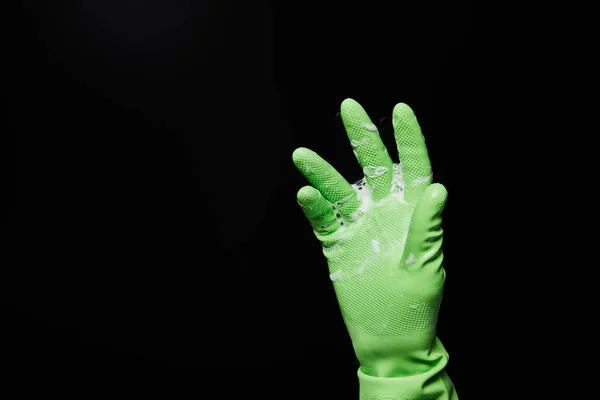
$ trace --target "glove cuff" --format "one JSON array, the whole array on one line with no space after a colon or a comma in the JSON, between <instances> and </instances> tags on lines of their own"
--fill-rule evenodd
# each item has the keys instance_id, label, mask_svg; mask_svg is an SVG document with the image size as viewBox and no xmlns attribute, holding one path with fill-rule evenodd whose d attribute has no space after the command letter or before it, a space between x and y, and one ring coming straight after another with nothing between
<instances>
[{"instance_id":1,"label":"glove cuff","mask_svg":"<svg viewBox=\"0 0 600 400\"><path fill-rule=\"evenodd\" d=\"M449 357L441 342L436 337L436 344L431 352L432 368L424 373L416 375L397 377L377 377L364 374L359 367L357 374L360 388L360 400L402 400L406 399L417 400L459 400L453 385L445 370Z\"/></svg>"}]
</instances>

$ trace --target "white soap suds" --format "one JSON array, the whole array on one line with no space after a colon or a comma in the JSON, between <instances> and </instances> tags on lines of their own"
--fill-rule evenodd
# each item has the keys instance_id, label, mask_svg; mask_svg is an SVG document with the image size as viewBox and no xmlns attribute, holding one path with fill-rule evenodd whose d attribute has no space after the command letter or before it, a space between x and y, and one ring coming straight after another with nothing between
<instances>
[{"instance_id":1,"label":"white soap suds","mask_svg":"<svg viewBox=\"0 0 600 400\"><path fill-rule=\"evenodd\" d=\"M404 191L405 183L403 177L402 168L401 163L393 163L393 173L391 189L391 198L398 200L403 204L408 204L404 198Z\"/></svg>"},{"instance_id":2,"label":"white soap suds","mask_svg":"<svg viewBox=\"0 0 600 400\"><path fill-rule=\"evenodd\" d=\"M352 185L355 192L358 200L360 204L358 209L351 215L350 219L354 222L358 221L361 217L365 215L366 211L372 207L373 200L372 199L372 189L366 182L365 177Z\"/></svg>"},{"instance_id":3,"label":"white soap suds","mask_svg":"<svg viewBox=\"0 0 600 400\"><path fill-rule=\"evenodd\" d=\"M368 144L369 142L369 138L365 138L367 137L364 138L360 140L351 140L351 143L352 147L357 147L361 145Z\"/></svg>"},{"instance_id":4,"label":"white soap suds","mask_svg":"<svg viewBox=\"0 0 600 400\"><path fill-rule=\"evenodd\" d=\"M396 163L393 165L393 169L392 190L394 191L398 191L402 190L405 186L403 176L401 163Z\"/></svg>"},{"instance_id":5,"label":"white soap suds","mask_svg":"<svg viewBox=\"0 0 600 400\"><path fill-rule=\"evenodd\" d=\"M411 265L415 263L416 259L414 254L412 253L411 252L406 260L406 265Z\"/></svg>"},{"instance_id":6,"label":"white soap suds","mask_svg":"<svg viewBox=\"0 0 600 400\"><path fill-rule=\"evenodd\" d=\"M362 126L366 129L373 132L377 132L378 131L377 126L372 123L362 123Z\"/></svg>"},{"instance_id":7,"label":"white soap suds","mask_svg":"<svg viewBox=\"0 0 600 400\"><path fill-rule=\"evenodd\" d=\"M366 267L365 263L364 265L363 263L362 265L357 268L356 267L355 273L359 275L360 275L365 271Z\"/></svg>"},{"instance_id":8,"label":"white soap suds","mask_svg":"<svg viewBox=\"0 0 600 400\"><path fill-rule=\"evenodd\" d=\"M372 246L373 250L377 253L380 253L379 241L374 239L372 241Z\"/></svg>"},{"instance_id":9,"label":"white soap suds","mask_svg":"<svg viewBox=\"0 0 600 400\"><path fill-rule=\"evenodd\" d=\"M412 182L412 186L414 187L417 187L431 180L431 176L425 176L417 178Z\"/></svg>"},{"instance_id":10,"label":"white soap suds","mask_svg":"<svg viewBox=\"0 0 600 400\"><path fill-rule=\"evenodd\" d=\"M342 272L343 271L339 270L335 272L330 274L330 280L334 282L342 279Z\"/></svg>"},{"instance_id":11,"label":"white soap suds","mask_svg":"<svg viewBox=\"0 0 600 400\"><path fill-rule=\"evenodd\" d=\"M363 215L364 217L364 211L360 209L358 209L358 210L352 213L351 214L349 219L351 220L349 221L355 222L359 220Z\"/></svg>"},{"instance_id":12,"label":"white soap suds","mask_svg":"<svg viewBox=\"0 0 600 400\"><path fill-rule=\"evenodd\" d=\"M389 168L384 166L367 166L363 168L363 171L366 176L370 178L375 178L383 175L389 171Z\"/></svg>"},{"instance_id":13,"label":"white soap suds","mask_svg":"<svg viewBox=\"0 0 600 400\"><path fill-rule=\"evenodd\" d=\"M357 209L349 215L336 217L340 225L337 229L338 233L344 231L355 223L357 223L372 209L382 207L391 202L398 202L405 205L411 205L404 200L404 182L402 178L401 165L396 162L393 166L392 188L389 195L382 198L376 201L373 198L374 185L367 183L366 176L371 178L380 176L388 172L390 169L383 166L368 166L364 168L365 177L351 185L354 190L354 192L331 204L337 214L336 207L340 207L355 197L359 204ZM385 252L395 250L394 245L385 249ZM406 241L406 236L401 244L402 246ZM381 251L382 247L377 247Z\"/></svg>"}]
</instances>

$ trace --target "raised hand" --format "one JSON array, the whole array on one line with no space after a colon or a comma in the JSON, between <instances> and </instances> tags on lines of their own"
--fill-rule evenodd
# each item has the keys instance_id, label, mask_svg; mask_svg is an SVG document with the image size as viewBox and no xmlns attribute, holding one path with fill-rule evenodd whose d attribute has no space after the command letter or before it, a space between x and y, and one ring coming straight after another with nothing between
<instances>
[{"instance_id":1,"label":"raised hand","mask_svg":"<svg viewBox=\"0 0 600 400\"><path fill-rule=\"evenodd\" d=\"M445 278L443 266L441 215L448 194L442 184L432 183L432 171L424 138L414 113L405 103L395 105L392 118L400 163L394 164L374 125L363 108L355 100L347 99L341 103L341 115L349 139L364 173L364 178L352 185L326 161L308 148L298 148L293 155L295 165L311 184L300 189L296 198L323 247L339 305L363 373L375 376L405 376L426 372L444 356L431 351L436 347L445 353L436 337L436 324Z\"/></svg>"}]
</instances>

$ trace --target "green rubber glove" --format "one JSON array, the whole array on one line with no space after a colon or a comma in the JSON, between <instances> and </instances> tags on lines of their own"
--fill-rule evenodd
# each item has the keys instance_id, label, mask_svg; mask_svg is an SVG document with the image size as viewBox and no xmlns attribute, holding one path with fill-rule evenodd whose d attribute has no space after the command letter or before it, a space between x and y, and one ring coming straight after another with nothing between
<instances>
[{"instance_id":1,"label":"green rubber glove","mask_svg":"<svg viewBox=\"0 0 600 400\"><path fill-rule=\"evenodd\" d=\"M458 399L451 382L444 370L449 356L436 335L436 326L445 278L443 266L441 215L448 194L442 184L432 183L432 172L425 141L414 113L406 104L400 103L393 110L393 123L400 164L394 164L374 125L363 108L355 100L347 99L341 103L341 116L356 156L364 172L364 178L352 185L320 156L306 148L298 148L293 155L295 165L311 184L299 190L297 200L323 247L337 299L360 366L358 371L361 399Z\"/></svg>"}]
</instances>

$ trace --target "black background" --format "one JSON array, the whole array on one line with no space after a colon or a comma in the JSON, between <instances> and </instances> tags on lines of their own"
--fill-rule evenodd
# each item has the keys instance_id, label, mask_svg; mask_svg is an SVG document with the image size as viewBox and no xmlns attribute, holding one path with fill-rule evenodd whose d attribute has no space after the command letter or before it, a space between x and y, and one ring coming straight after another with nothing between
<instances>
[{"instance_id":1,"label":"black background","mask_svg":"<svg viewBox=\"0 0 600 400\"><path fill-rule=\"evenodd\" d=\"M353 182L362 176L339 120L339 103L349 96L360 102L377 124L389 149L394 149L390 117L395 103L405 102L415 110L426 137L436 181L448 187L449 198L444 218L447 283L437 332L450 354L449 373L462 398L478 398L477 346L483 333L475 327L472 280L477 278L477 237L467 236L480 217L472 194L479 170L473 165L485 165L485 148L494 148L494 141L477 134L485 128L473 114L488 79L479 67L469 2L361 2L123 1L22 1L23 20L13 78L19 89L13 100L17 120L16 203L8 219L13 228L10 243L17 260L3 291L5 360L23 391L51 388L56 393L126 392L141 394L180 392L186 398L319 398L357 398L356 361L339 312L322 252L295 200L296 191L306 183L291 161L291 154L299 145L314 149Z\"/></svg>"}]
</instances>

